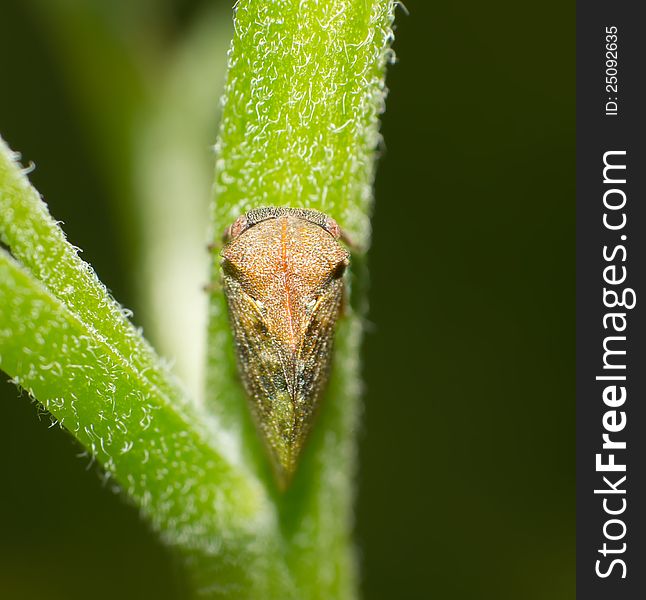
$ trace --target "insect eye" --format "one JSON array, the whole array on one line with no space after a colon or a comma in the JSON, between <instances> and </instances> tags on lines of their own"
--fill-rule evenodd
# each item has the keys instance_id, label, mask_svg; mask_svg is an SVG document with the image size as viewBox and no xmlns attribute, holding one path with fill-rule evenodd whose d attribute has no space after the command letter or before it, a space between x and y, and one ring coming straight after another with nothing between
<instances>
[{"instance_id":1,"label":"insect eye","mask_svg":"<svg viewBox=\"0 0 646 600\"><path fill-rule=\"evenodd\" d=\"M220 265L223 272L228 275L233 275L235 270L231 262L225 258L224 257L221 261Z\"/></svg>"},{"instance_id":2,"label":"insect eye","mask_svg":"<svg viewBox=\"0 0 646 600\"><path fill-rule=\"evenodd\" d=\"M241 276L239 269L230 261L226 258L223 258L220 264L223 274L226 276L239 280Z\"/></svg>"},{"instance_id":3,"label":"insect eye","mask_svg":"<svg viewBox=\"0 0 646 600\"><path fill-rule=\"evenodd\" d=\"M336 265L332 273L331 278L334 279L340 279L344 274L348 265L348 260L343 260Z\"/></svg>"}]
</instances>

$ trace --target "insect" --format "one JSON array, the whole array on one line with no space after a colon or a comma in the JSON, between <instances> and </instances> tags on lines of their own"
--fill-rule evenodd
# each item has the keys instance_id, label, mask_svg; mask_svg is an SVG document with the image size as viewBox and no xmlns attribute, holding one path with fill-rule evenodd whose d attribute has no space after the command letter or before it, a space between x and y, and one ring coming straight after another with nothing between
<instances>
[{"instance_id":1,"label":"insect","mask_svg":"<svg viewBox=\"0 0 646 600\"><path fill-rule=\"evenodd\" d=\"M253 210L239 217L225 232L226 243L221 252L223 284L236 347L238 367L257 426L269 450L279 483L285 488L295 471L299 457L312 426L330 367L335 326L342 306L344 285L343 276L349 262L349 252L338 242L342 231L333 219L315 210L283 207L266 207Z\"/></svg>"}]
</instances>

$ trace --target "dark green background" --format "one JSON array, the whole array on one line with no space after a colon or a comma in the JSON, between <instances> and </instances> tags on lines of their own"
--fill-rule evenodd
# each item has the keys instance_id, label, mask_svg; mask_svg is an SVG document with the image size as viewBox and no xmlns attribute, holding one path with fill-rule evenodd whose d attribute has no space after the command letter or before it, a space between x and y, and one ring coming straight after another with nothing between
<instances>
[{"instance_id":1,"label":"dark green background","mask_svg":"<svg viewBox=\"0 0 646 600\"><path fill-rule=\"evenodd\" d=\"M574 597L574 3L445 2L407 1L410 17L398 11L396 51L400 62L389 70L388 110L382 122L386 148L379 166L371 268L371 324L364 355L366 389L357 524L365 598L561 599ZM69 437L56 429L2 377L0 448L0 597L7 598L89 599L181 598L181 574L133 510L101 486ZM3 0L0 4L0 131L12 147L39 166L31 177L68 234L119 300L136 310L137 302L127 273L133 250L125 242L95 147L71 94L61 55L55 52L37 1ZM150 0L132 3L133 23L143 23L142 14L154 14L170 46L204 2Z\"/></svg>"}]
</instances>

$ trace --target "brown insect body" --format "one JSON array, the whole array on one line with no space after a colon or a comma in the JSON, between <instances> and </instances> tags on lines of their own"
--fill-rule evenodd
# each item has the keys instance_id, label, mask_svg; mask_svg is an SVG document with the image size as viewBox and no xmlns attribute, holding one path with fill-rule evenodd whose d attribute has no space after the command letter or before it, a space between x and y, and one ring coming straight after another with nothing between
<instances>
[{"instance_id":1,"label":"brown insect body","mask_svg":"<svg viewBox=\"0 0 646 600\"><path fill-rule=\"evenodd\" d=\"M280 207L256 209L240 217L227 231L228 241L221 253L224 291L227 299L237 353L239 370L258 426L274 460L279 480L284 484L290 479L312 424L329 371L335 326L341 308L343 295L343 274L349 262L349 254L338 242L340 232L336 222L318 211Z\"/></svg>"}]
</instances>

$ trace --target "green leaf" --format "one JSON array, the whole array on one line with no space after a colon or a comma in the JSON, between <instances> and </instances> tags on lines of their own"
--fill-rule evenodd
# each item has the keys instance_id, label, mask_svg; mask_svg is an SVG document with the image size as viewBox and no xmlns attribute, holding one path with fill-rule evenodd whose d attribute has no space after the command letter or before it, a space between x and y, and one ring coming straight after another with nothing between
<instances>
[{"instance_id":1,"label":"green leaf","mask_svg":"<svg viewBox=\"0 0 646 600\"><path fill-rule=\"evenodd\" d=\"M106 289L98 280L90 266L77 256L78 250L66 241L62 231L50 216L45 205L36 191L31 185L4 141L0 139L0 227L0 240L8 247L15 258L58 299L82 321L104 339L111 339L116 351L127 357L129 361L166 395L180 403L182 399L182 393L165 368L155 357L153 351L127 319L128 312L123 310L109 295Z\"/></svg>"}]
</instances>

